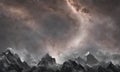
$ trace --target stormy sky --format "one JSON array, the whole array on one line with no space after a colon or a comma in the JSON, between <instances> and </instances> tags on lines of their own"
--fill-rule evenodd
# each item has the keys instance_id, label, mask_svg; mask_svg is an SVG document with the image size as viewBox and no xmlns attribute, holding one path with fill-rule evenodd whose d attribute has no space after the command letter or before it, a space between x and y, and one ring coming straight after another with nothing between
<instances>
[{"instance_id":1,"label":"stormy sky","mask_svg":"<svg viewBox=\"0 0 120 72\"><path fill-rule=\"evenodd\" d=\"M74 55L79 55L87 51L89 51L93 52L97 50L108 51L106 52L115 53L119 53L120 51L120 24L119 26L120 20L120 14L119 16L120 10L120 0L0 0L0 52L4 50L9 47L16 49L21 54L34 54L40 57L47 53L48 53L59 60L59 58L64 59L64 57Z\"/></svg>"}]
</instances>

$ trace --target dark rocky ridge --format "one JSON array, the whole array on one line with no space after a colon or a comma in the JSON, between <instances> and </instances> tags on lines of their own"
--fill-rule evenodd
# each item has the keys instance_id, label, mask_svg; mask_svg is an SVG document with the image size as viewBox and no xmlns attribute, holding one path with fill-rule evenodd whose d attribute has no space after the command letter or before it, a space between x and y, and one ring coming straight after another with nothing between
<instances>
[{"instance_id":1,"label":"dark rocky ridge","mask_svg":"<svg viewBox=\"0 0 120 72\"><path fill-rule=\"evenodd\" d=\"M12 53L8 48L7 50L1 53L0 56L0 72L120 72L120 65L115 65L111 62L107 63L101 63L91 54L89 54L86 56L86 58L87 56L87 61L83 61L83 59L79 57L74 60L70 60L66 61L62 64L60 65L56 63L55 58L53 58L48 54L45 55L40 61L37 66L29 66L26 62L22 62L18 55L14 53ZM90 61L88 60L89 58L90 56L92 60L92 61ZM86 63L89 61L89 62L93 64L90 65L89 63ZM91 62L93 61L93 62L93 63Z\"/></svg>"}]
</instances>

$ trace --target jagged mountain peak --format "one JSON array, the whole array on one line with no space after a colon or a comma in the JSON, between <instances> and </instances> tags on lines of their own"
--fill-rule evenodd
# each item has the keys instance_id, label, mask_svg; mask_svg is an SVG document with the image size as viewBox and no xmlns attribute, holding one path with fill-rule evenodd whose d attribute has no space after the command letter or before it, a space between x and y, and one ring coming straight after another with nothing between
<instances>
[{"instance_id":1,"label":"jagged mountain peak","mask_svg":"<svg viewBox=\"0 0 120 72\"><path fill-rule=\"evenodd\" d=\"M79 64L72 60L67 60L69 61L65 61L62 66L61 71L62 72L72 72L76 71L76 72L80 71L84 71L84 67L80 64Z\"/></svg>"},{"instance_id":2,"label":"jagged mountain peak","mask_svg":"<svg viewBox=\"0 0 120 72\"><path fill-rule=\"evenodd\" d=\"M89 65L94 65L98 63L99 62L95 56L89 52L88 52L85 54L86 58L86 63Z\"/></svg>"},{"instance_id":3,"label":"jagged mountain peak","mask_svg":"<svg viewBox=\"0 0 120 72\"><path fill-rule=\"evenodd\" d=\"M49 59L53 57L51 56L47 53L44 57L43 55L43 58Z\"/></svg>"},{"instance_id":4,"label":"jagged mountain peak","mask_svg":"<svg viewBox=\"0 0 120 72\"><path fill-rule=\"evenodd\" d=\"M5 50L2 54L1 52L2 56L0 56L0 72L118 72L120 71L120 67L118 64L118 66L113 64L112 62L101 64L103 65L99 64L93 66L89 66L89 64L88 66L89 62L84 65L81 65L83 64L77 62L75 58L75 60L69 60L64 62L63 64L59 65L56 64L55 58L51 58L53 57L51 56L48 54L47 54L44 56L43 57L40 61L37 66L32 66L30 67L26 62L22 62L17 54L16 54L12 52L11 53L11 49L9 49ZM78 57L78 60L81 60L81 57ZM88 59L90 58L86 59L91 62L91 60ZM86 55L89 57L90 57L89 55L91 54ZM92 60L93 63L95 61L93 60ZM94 55L93 56L94 58Z\"/></svg>"},{"instance_id":5,"label":"jagged mountain peak","mask_svg":"<svg viewBox=\"0 0 120 72\"><path fill-rule=\"evenodd\" d=\"M13 49L11 48L7 48L3 53L2 51L3 54L8 55L9 54L13 55L15 53Z\"/></svg>"},{"instance_id":6,"label":"jagged mountain peak","mask_svg":"<svg viewBox=\"0 0 120 72\"><path fill-rule=\"evenodd\" d=\"M48 53L44 56L43 57L38 64L40 67L41 65L44 66L52 65L56 64L56 62L55 58L52 58L52 55L51 57Z\"/></svg>"},{"instance_id":7,"label":"jagged mountain peak","mask_svg":"<svg viewBox=\"0 0 120 72\"><path fill-rule=\"evenodd\" d=\"M4 52L1 53L0 58L0 72L8 72L14 70L15 72L17 72L15 71L20 72L24 69L26 69L30 68L26 62L22 62L19 56L11 51L11 48L6 49Z\"/></svg>"}]
</instances>

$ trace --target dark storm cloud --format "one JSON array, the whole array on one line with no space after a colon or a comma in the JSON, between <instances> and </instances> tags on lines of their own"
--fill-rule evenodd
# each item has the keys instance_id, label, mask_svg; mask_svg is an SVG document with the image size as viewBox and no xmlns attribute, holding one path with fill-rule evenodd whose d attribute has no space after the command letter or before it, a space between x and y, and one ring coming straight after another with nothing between
<instances>
[{"instance_id":1,"label":"dark storm cloud","mask_svg":"<svg viewBox=\"0 0 120 72\"><path fill-rule=\"evenodd\" d=\"M95 39L95 42L99 44L103 45L103 48L107 48L111 49L110 48L119 49L119 32L120 34L119 25L119 21L120 23L119 19L120 15L119 17L120 8L119 10L120 5L120 1L118 0L113 0L115 1L111 0L88 0L90 1L85 0L68 0L72 2L73 1L73 6L81 9L78 11L82 11L83 8L87 8L85 9L89 10L89 13L87 13L91 15L91 19L89 20L92 22L88 22L92 25L93 25L92 30L91 28L89 32L91 33L88 35L91 35L91 38ZM75 4L77 5L74 5Z\"/></svg>"},{"instance_id":2,"label":"dark storm cloud","mask_svg":"<svg viewBox=\"0 0 120 72\"><path fill-rule=\"evenodd\" d=\"M53 56L58 57L61 55L66 56L74 55L74 53L79 54L79 52L91 50L89 49L93 48L92 51L99 49L115 50L117 49L119 53L120 47L119 43L120 37L120 28L119 22L120 24L119 17L120 8L119 10L120 5L120 1L118 0L67 0L0 0L0 47L1 51L8 47L12 47L20 50L25 48L28 52L37 53L41 56L48 52L53 55ZM74 9L75 7L76 11Z\"/></svg>"},{"instance_id":3,"label":"dark storm cloud","mask_svg":"<svg viewBox=\"0 0 120 72\"><path fill-rule=\"evenodd\" d=\"M55 54L60 52L65 48L67 47L67 43L76 35L79 25L80 24L77 24L76 20L70 16L68 9L66 9L67 5L64 4L66 4L65 1L47 0L10 0L12 1L5 0L1 0L0 3L0 47L1 51L8 47L16 48L19 52L23 50L23 52L27 50L30 54L31 53L41 56L48 52L54 55Z\"/></svg>"},{"instance_id":4,"label":"dark storm cloud","mask_svg":"<svg viewBox=\"0 0 120 72\"><path fill-rule=\"evenodd\" d=\"M113 0L115 1L111 0L88 0L90 1L84 0L67 0L70 1L73 6L77 9L78 8L82 9L84 7L88 8L89 10L93 12L94 11L96 11L102 13L109 14L113 12L118 8L119 8L120 1L118 0Z\"/></svg>"},{"instance_id":5,"label":"dark storm cloud","mask_svg":"<svg viewBox=\"0 0 120 72\"><path fill-rule=\"evenodd\" d=\"M120 49L119 42L120 41L119 34L120 34L119 27L119 16L120 8L119 10L120 4L119 6L120 2L119 0L99 0L101 1L95 0L88 0L90 1L84 0L67 0L69 6L73 12L74 13L78 16L77 19L83 21L79 22L79 23L81 27L80 31L78 33L81 35L77 35L80 37L77 37L77 41L76 41L73 43L75 47L71 48L64 52L61 56L65 59L69 59L69 58L81 55L88 51L93 52L99 52L100 49L101 51L102 49L103 53L107 53L105 51L109 52L110 54L116 52L114 53L119 53ZM76 42L79 44L74 44Z\"/></svg>"}]
</instances>

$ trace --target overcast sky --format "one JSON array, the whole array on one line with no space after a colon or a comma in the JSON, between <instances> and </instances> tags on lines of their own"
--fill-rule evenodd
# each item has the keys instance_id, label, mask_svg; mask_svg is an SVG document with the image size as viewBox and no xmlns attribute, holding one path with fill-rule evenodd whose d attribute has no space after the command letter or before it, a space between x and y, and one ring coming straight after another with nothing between
<instances>
[{"instance_id":1,"label":"overcast sky","mask_svg":"<svg viewBox=\"0 0 120 72\"><path fill-rule=\"evenodd\" d=\"M24 49L28 51L27 52L35 54L41 56L47 53L49 53L56 58L62 56L69 56L73 54L79 54L80 52L98 50L98 49L107 51L111 53L112 52L119 52L120 50L120 21L120 0L0 0L0 51L2 51L9 47L16 48L14 49L20 50Z\"/></svg>"}]
</instances>

